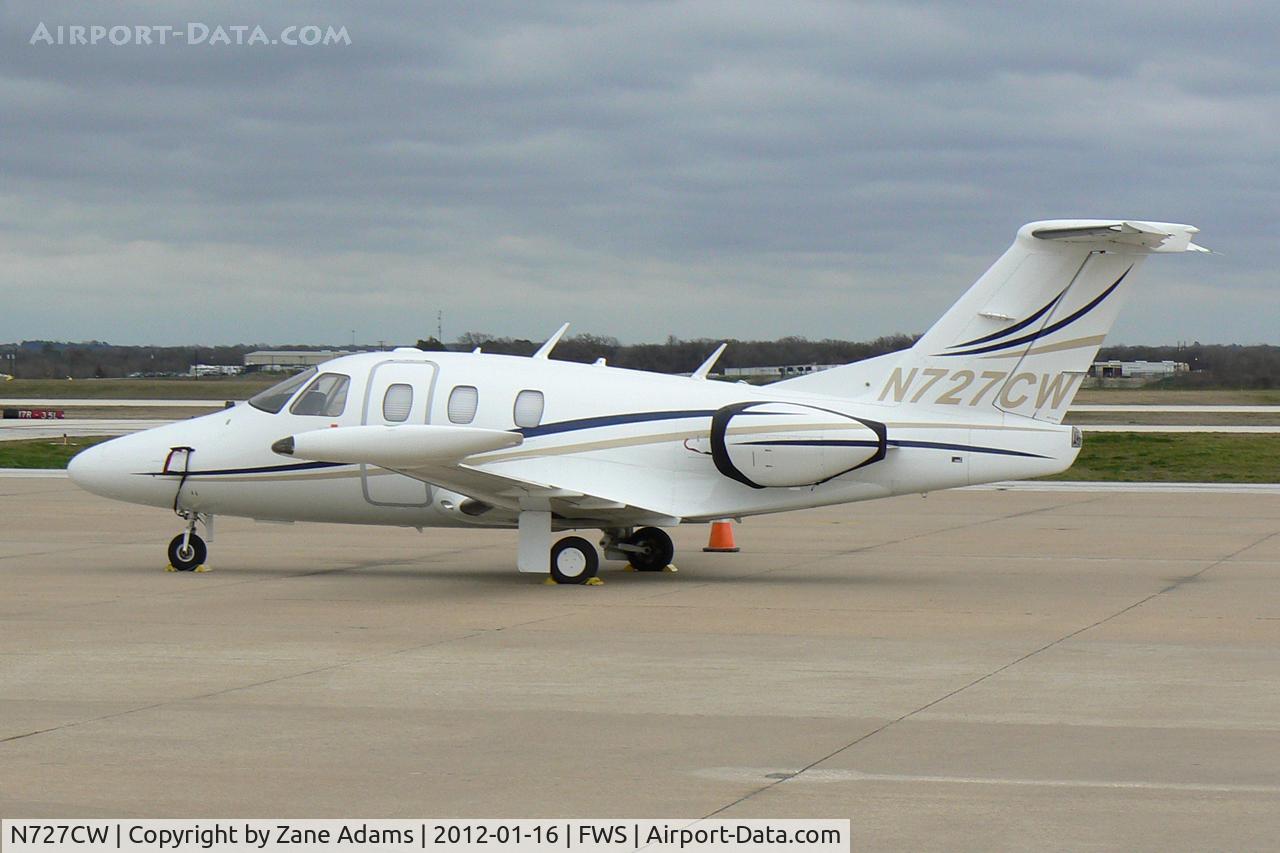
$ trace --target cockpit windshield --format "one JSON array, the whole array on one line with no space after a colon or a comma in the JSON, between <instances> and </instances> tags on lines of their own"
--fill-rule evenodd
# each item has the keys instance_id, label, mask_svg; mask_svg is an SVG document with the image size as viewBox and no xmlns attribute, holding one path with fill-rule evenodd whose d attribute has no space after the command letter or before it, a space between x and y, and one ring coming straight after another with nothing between
<instances>
[{"instance_id":1,"label":"cockpit windshield","mask_svg":"<svg viewBox=\"0 0 1280 853\"><path fill-rule=\"evenodd\" d=\"M279 413L284 406L298 389L317 375L317 368L313 367L303 372L288 378L281 382L251 397L247 402L252 406L260 410L274 414Z\"/></svg>"},{"instance_id":2,"label":"cockpit windshield","mask_svg":"<svg viewBox=\"0 0 1280 853\"><path fill-rule=\"evenodd\" d=\"M322 415L328 417L340 417L345 409L350 378L346 375L334 373L321 373L297 399L290 408L290 412L295 415Z\"/></svg>"}]
</instances>

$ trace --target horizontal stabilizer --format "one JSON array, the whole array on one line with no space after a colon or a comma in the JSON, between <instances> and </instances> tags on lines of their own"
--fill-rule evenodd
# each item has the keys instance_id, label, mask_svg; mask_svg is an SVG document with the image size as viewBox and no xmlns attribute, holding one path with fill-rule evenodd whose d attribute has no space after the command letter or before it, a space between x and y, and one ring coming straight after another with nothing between
<instances>
[{"instance_id":1,"label":"horizontal stabilizer","mask_svg":"<svg viewBox=\"0 0 1280 853\"><path fill-rule=\"evenodd\" d=\"M1210 251L1190 241L1198 229L1182 224L1124 221L1109 222L1089 221L1073 222L1067 221L1035 223L1030 228L1031 237L1042 240L1055 240L1077 243L1113 243L1118 247L1127 246L1157 252Z\"/></svg>"},{"instance_id":2,"label":"horizontal stabilizer","mask_svg":"<svg viewBox=\"0 0 1280 853\"><path fill-rule=\"evenodd\" d=\"M404 424L395 426L371 425L314 430L293 435L272 444L273 452L308 460L354 464L369 464L392 469L398 469L433 463L454 462L475 454L517 446L522 443L524 437L515 432L446 425L421 425Z\"/></svg>"}]
</instances>

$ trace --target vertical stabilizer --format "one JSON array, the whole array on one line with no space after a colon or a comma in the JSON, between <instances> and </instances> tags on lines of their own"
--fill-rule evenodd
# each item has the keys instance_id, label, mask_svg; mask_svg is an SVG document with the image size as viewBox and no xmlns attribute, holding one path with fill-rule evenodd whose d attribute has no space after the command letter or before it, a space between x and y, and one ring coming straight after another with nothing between
<instances>
[{"instance_id":1,"label":"vertical stabilizer","mask_svg":"<svg viewBox=\"0 0 1280 853\"><path fill-rule=\"evenodd\" d=\"M1020 229L1013 245L910 350L777 384L789 389L948 409L957 412L995 409L1010 414L1060 423L1101 343L1112 326L1142 261L1155 252L1205 251L1190 241L1198 229L1185 225L1125 221L1063 220L1031 223Z\"/></svg>"}]
</instances>

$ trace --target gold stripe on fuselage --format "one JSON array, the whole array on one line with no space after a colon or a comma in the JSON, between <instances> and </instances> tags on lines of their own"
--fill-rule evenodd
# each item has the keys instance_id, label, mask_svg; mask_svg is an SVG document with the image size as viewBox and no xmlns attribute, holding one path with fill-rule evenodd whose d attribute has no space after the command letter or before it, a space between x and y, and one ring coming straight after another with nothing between
<instances>
[{"instance_id":1,"label":"gold stripe on fuselage","mask_svg":"<svg viewBox=\"0 0 1280 853\"><path fill-rule=\"evenodd\" d=\"M517 449L468 457L466 463L473 467L491 463L581 453L707 438L707 432L695 429L572 443L550 447ZM359 477L363 474L355 464L344 468L321 471L266 472L211 476L192 473L188 479L209 482L280 482L341 480ZM726 431L728 435L740 436L784 432L810 432L822 430L862 431L867 429L862 423L843 421L786 425L762 425L731 427ZM1043 433L1056 432L1051 428L988 424L913 422L884 422L887 429L931 429L1009 431ZM369 465L368 476L390 475L395 472Z\"/></svg>"}]
</instances>

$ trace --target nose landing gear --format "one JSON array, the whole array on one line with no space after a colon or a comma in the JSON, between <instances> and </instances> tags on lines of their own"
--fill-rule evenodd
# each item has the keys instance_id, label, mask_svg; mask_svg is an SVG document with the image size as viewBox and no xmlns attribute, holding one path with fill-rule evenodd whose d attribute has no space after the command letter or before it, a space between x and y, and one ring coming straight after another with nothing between
<instances>
[{"instance_id":1,"label":"nose landing gear","mask_svg":"<svg viewBox=\"0 0 1280 853\"><path fill-rule=\"evenodd\" d=\"M184 533L176 536L169 544L167 549L170 568L177 571L194 571L201 567L207 557L207 545L199 535L192 533Z\"/></svg>"},{"instance_id":2,"label":"nose landing gear","mask_svg":"<svg viewBox=\"0 0 1280 853\"><path fill-rule=\"evenodd\" d=\"M204 572L210 570L204 564L208 554L208 550L205 540L195 532L197 522L203 523L210 541L212 541L212 516L191 512L184 512L182 517L188 521L186 530L172 539L167 548L169 563L168 571L188 572L189 571Z\"/></svg>"}]
</instances>

